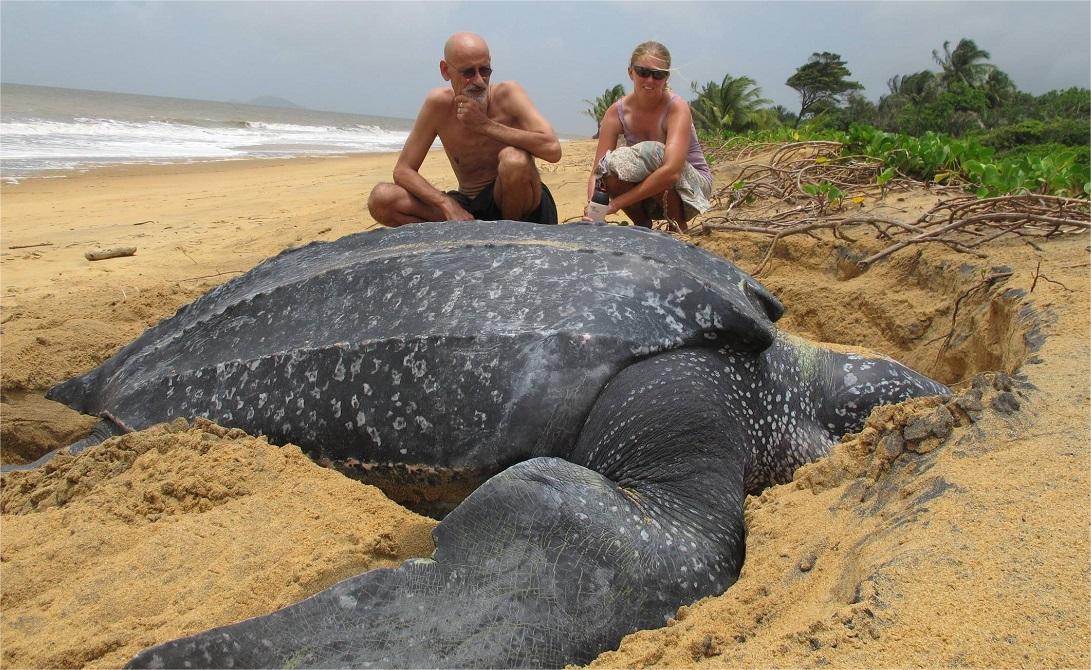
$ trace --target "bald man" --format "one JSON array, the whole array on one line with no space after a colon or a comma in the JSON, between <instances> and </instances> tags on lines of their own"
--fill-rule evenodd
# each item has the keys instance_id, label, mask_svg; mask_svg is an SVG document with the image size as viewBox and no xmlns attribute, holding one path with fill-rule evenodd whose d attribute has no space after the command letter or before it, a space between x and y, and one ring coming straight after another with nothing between
<instances>
[{"instance_id":1,"label":"bald man","mask_svg":"<svg viewBox=\"0 0 1091 670\"><path fill-rule=\"evenodd\" d=\"M542 182L533 158L555 163L561 158L561 146L550 124L536 109L522 87L512 80L490 85L491 59L487 44L479 35L458 32L447 40L439 66L441 77L451 85L430 90L395 166L392 183L378 183L369 195L368 208L375 220L387 226L396 226L414 222L481 219L486 220L508 219L557 224L556 206L549 191ZM438 135L458 181L458 191L441 192L419 174L420 165Z\"/></svg>"}]
</instances>

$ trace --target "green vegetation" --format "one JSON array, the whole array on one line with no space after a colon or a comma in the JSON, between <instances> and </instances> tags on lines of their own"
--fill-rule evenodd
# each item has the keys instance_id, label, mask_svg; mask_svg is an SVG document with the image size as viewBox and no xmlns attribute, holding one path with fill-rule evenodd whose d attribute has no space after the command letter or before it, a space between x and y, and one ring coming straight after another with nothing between
<instances>
[{"instance_id":1,"label":"green vegetation","mask_svg":"<svg viewBox=\"0 0 1091 670\"><path fill-rule=\"evenodd\" d=\"M1057 145L1046 154L1028 152L997 157L993 148L984 145L974 139L956 139L929 131L920 136L888 133L869 126L854 125L837 140L843 142L845 155L864 155L881 160L886 175L892 170L910 177L943 183L961 180L971 185L980 197L990 197L1013 193L1037 193L1073 197L1087 197L1091 192L1091 173L1088 166L1086 145L1083 150Z\"/></svg>"}]
</instances>

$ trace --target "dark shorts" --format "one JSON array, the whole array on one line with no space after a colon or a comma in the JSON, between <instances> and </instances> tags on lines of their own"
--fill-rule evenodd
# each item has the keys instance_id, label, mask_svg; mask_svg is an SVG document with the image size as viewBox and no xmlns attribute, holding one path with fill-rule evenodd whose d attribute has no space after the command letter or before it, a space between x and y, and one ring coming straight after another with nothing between
<instances>
[{"instance_id":1,"label":"dark shorts","mask_svg":"<svg viewBox=\"0 0 1091 670\"><path fill-rule=\"evenodd\" d=\"M503 216L499 207L494 200L493 190L495 181L487 186L476 196L472 199L457 191L446 192L472 215L481 220L495 221L502 220ZM549 190L543 182L541 186L542 193L540 203L537 209L519 220L535 223L554 225L558 224L556 204Z\"/></svg>"}]
</instances>

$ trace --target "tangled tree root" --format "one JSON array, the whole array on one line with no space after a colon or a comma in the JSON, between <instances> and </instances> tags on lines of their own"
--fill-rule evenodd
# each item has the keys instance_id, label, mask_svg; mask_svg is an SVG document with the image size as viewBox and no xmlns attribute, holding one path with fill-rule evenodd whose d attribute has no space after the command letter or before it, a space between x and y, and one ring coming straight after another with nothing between
<instances>
[{"instance_id":1,"label":"tangled tree root","mask_svg":"<svg viewBox=\"0 0 1091 670\"><path fill-rule=\"evenodd\" d=\"M701 227L705 230L728 230L769 235L773 238L764 257L752 274L759 274L771 258L777 242L784 237L797 234L810 234L819 229L828 229L838 238L854 241L845 231L850 228L864 226L874 228L880 238L890 242L884 249L857 262L859 269L865 269L877 261L911 245L932 242L942 243L960 252L987 258L979 248L1006 235L1016 235L1035 248L1034 237L1049 238L1065 234L1086 233L1091 227L1091 203L1085 200L1042 195L1021 195L982 199L966 195L942 201L911 224L888 218L873 216L799 216L785 220L755 221L734 221L724 216L706 218Z\"/></svg>"},{"instance_id":2,"label":"tangled tree root","mask_svg":"<svg viewBox=\"0 0 1091 670\"><path fill-rule=\"evenodd\" d=\"M867 156L841 156L842 144L828 141L797 142L785 144L747 144L744 138L735 138L705 152L719 163L743 163L734 180L713 194L714 211L691 224L689 235L718 230L754 233L773 237L768 250L752 274L758 275L767 265L781 237L799 234L815 235L817 230L830 230L835 237L853 242L847 231L859 227L873 228L880 239L890 242L884 249L857 262L860 270L907 247L925 243L942 243L957 251L983 258L988 257L980 248L1004 236L1016 235L1037 249L1034 239L1085 233L1091 228L1091 208L1088 200L1037 194L1009 195L984 199L969 194L958 184L937 185L918 181L897 173L884 180L881 160ZM953 194L912 223L875 215L841 214L844 202L863 203L865 198L884 198L888 192L916 190ZM753 163L757 155L769 155L767 162Z\"/></svg>"}]
</instances>

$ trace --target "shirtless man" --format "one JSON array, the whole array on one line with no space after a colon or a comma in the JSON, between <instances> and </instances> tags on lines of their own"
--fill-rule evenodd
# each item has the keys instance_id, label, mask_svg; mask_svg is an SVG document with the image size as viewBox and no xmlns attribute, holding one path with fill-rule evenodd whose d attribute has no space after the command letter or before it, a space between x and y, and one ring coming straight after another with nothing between
<instances>
[{"instance_id":1,"label":"shirtless man","mask_svg":"<svg viewBox=\"0 0 1091 670\"><path fill-rule=\"evenodd\" d=\"M491 58L487 44L479 35L458 32L446 41L440 74L452 87L430 90L395 166L392 183L378 183L369 195L368 208L375 220L389 227L423 221L511 219L556 224L556 206L535 165L534 156L555 164L561 158L561 146L551 126L536 109L519 83L509 81L490 86ZM442 193L419 174L419 169L437 135L441 141L460 186L457 191Z\"/></svg>"}]
</instances>

